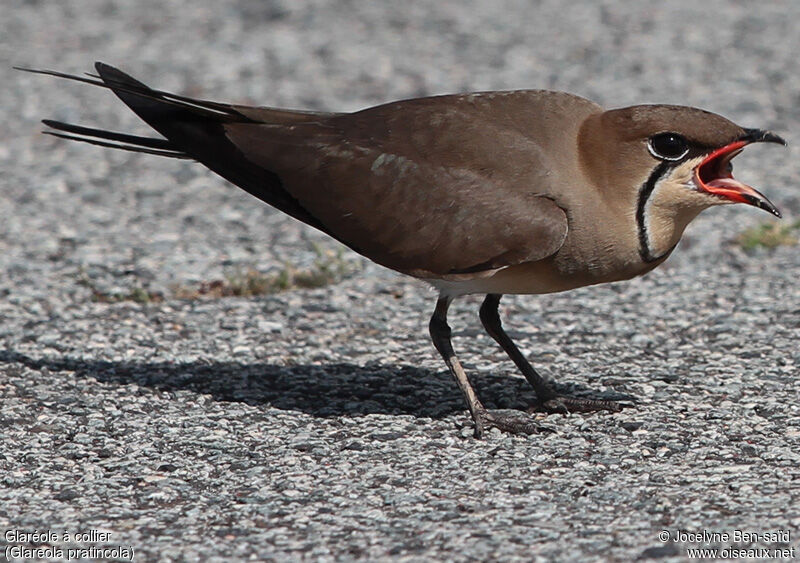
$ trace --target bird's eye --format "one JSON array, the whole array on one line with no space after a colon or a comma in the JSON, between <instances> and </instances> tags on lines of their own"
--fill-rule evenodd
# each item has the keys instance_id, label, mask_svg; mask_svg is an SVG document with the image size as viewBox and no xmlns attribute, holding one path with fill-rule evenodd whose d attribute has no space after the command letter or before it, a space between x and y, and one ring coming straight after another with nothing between
<instances>
[{"instance_id":1,"label":"bird's eye","mask_svg":"<svg viewBox=\"0 0 800 563\"><path fill-rule=\"evenodd\" d=\"M687 154L689 147L688 141L682 136L676 133L667 132L657 134L651 137L648 142L648 149L656 158L673 161L678 160Z\"/></svg>"}]
</instances>

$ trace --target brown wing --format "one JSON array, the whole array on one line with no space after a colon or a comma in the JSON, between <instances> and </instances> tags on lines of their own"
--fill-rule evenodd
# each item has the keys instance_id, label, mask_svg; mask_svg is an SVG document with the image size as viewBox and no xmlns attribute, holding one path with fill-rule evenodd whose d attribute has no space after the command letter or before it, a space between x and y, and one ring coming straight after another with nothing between
<instances>
[{"instance_id":1,"label":"brown wing","mask_svg":"<svg viewBox=\"0 0 800 563\"><path fill-rule=\"evenodd\" d=\"M560 248L567 234L567 216L549 196L553 183L565 180L555 172L559 164L542 146L557 148L553 135L574 144L576 132L550 121L555 115L579 124L581 115L597 111L597 105L577 97L545 92L516 92L430 98L394 103L352 114L341 114L311 122L286 125L233 123L224 125L228 137L250 162L271 169L281 180L282 186L330 234L370 259L393 269L423 277L439 277L490 270L549 257Z\"/></svg>"},{"instance_id":2,"label":"brown wing","mask_svg":"<svg viewBox=\"0 0 800 563\"><path fill-rule=\"evenodd\" d=\"M256 197L339 240L373 260L388 267L422 277L443 277L487 272L510 265L539 260L558 251L567 235L567 215L553 201L580 176L577 146L578 130L585 117L601 109L587 100L563 93L524 91L433 97L393 103L350 114L301 112L271 108L239 106L195 99L152 89L117 69L97 62L98 77L82 77L50 71L35 71L107 87L166 139L153 139L58 122L47 122L59 135L111 147L179 158L193 158Z\"/></svg>"}]
</instances>

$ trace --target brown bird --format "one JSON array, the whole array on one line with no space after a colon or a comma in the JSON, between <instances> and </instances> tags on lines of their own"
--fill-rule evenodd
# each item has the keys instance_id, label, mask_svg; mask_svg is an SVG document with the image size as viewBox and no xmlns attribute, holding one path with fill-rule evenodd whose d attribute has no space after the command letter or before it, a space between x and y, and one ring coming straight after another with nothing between
<instances>
[{"instance_id":1,"label":"brown bird","mask_svg":"<svg viewBox=\"0 0 800 563\"><path fill-rule=\"evenodd\" d=\"M695 108L665 105L642 105L607 111L589 100L563 92L528 90L438 96L394 102L351 113L323 113L217 103L154 90L109 65L96 63L97 75L77 76L50 71L25 69L109 88L140 117L165 138L147 138L46 120L54 135L104 146L196 161L270 205L327 234L378 264L427 281L440 291L429 327L432 340L464 394L479 437L488 425L510 432L533 433L539 429L529 414L514 410L487 410L479 400L452 347L446 312L454 298L468 294L487 294L479 312L482 323L535 389L540 407L547 411L619 410L619 403L562 396L531 366L501 326L498 308L502 294L543 294L643 275L662 263L675 248L688 223L709 206L741 202L781 215L764 195L732 177L731 160L750 142L786 143L778 135L764 130L743 128L718 115Z\"/></svg>"}]
</instances>

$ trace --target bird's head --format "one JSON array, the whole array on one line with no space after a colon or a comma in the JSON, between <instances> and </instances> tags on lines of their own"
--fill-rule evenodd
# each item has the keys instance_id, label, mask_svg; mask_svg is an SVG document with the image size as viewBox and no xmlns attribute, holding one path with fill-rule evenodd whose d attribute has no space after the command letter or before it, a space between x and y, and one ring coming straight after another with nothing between
<instances>
[{"instance_id":1,"label":"bird's head","mask_svg":"<svg viewBox=\"0 0 800 563\"><path fill-rule=\"evenodd\" d=\"M641 258L646 262L653 262L668 254L677 242L686 226L702 209L721 204L744 203L758 207L780 217L780 212L762 193L733 177L731 160L749 144L759 142L785 143L781 137L768 131L743 128L721 116L697 108L663 105L641 105L594 114L584 122L580 136L580 157L585 172L610 205L622 207L620 211L635 217Z\"/></svg>"},{"instance_id":2,"label":"bird's head","mask_svg":"<svg viewBox=\"0 0 800 563\"><path fill-rule=\"evenodd\" d=\"M595 168L600 167L608 190L619 190L624 184L636 190L638 198L650 199L658 192L659 205L701 209L715 205L730 203L744 203L761 208L779 217L781 213L762 193L732 177L732 160L748 144L762 142L786 144L782 138L770 131L743 128L721 116L695 108L665 105L641 105L603 112L587 121L588 142L583 142L582 150L585 161Z\"/></svg>"}]
</instances>

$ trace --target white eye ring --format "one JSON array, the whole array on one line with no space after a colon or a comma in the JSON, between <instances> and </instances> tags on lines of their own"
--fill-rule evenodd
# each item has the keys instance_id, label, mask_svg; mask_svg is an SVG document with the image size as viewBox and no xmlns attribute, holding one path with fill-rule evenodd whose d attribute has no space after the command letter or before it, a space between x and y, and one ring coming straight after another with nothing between
<instances>
[{"instance_id":1,"label":"white eye ring","mask_svg":"<svg viewBox=\"0 0 800 563\"><path fill-rule=\"evenodd\" d=\"M648 150L652 156L660 160L673 161L680 161L689 151L689 145L685 138L678 134L669 132L663 132L655 135L649 138L647 144ZM668 151L664 150L660 151L653 145L659 141L663 141L676 143L684 145L681 153L677 154L664 154Z\"/></svg>"}]
</instances>

